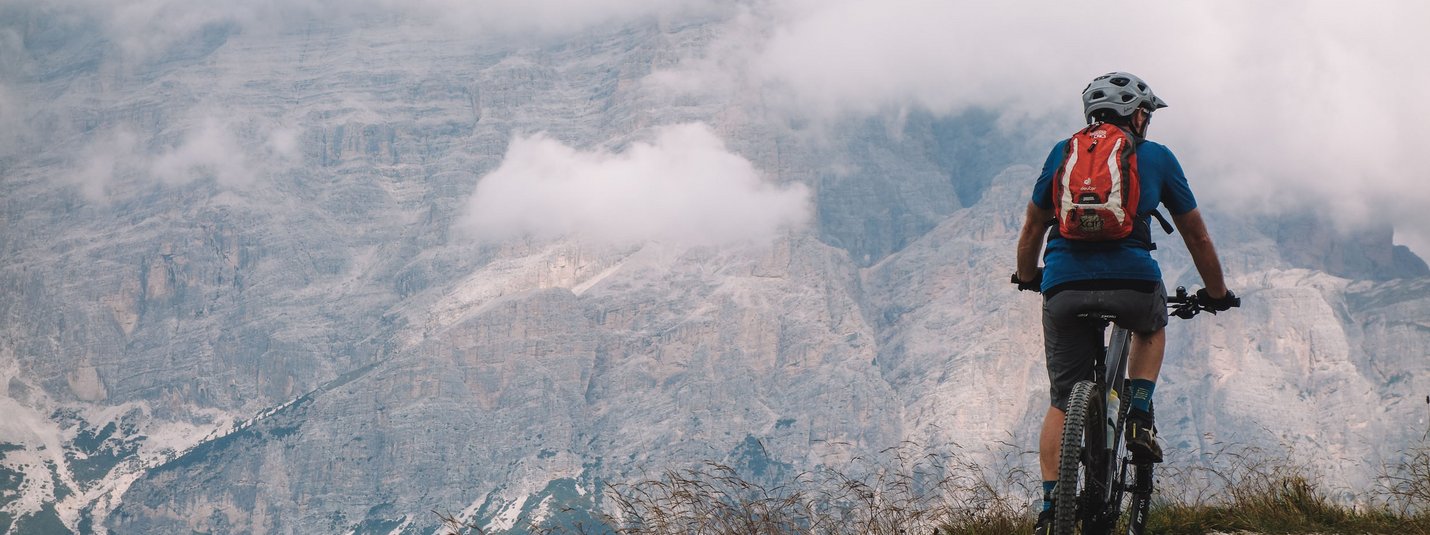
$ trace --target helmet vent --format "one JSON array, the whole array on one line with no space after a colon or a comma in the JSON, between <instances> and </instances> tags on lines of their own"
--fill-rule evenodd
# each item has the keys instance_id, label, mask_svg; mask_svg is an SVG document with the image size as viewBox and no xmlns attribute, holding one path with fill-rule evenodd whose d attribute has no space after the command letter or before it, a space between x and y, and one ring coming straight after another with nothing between
<instances>
[{"instance_id":1,"label":"helmet vent","mask_svg":"<svg viewBox=\"0 0 1430 535\"><path fill-rule=\"evenodd\" d=\"M1094 99L1101 99L1105 97L1106 95L1104 92L1099 90L1092 93L1091 97Z\"/></svg>"},{"instance_id":2,"label":"helmet vent","mask_svg":"<svg viewBox=\"0 0 1430 535\"><path fill-rule=\"evenodd\" d=\"M1133 101L1136 97L1129 93L1123 93L1121 96L1121 102L1125 103Z\"/></svg>"},{"instance_id":3,"label":"helmet vent","mask_svg":"<svg viewBox=\"0 0 1430 535\"><path fill-rule=\"evenodd\" d=\"M1108 81L1113 84L1117 86L1122 87L1126 86L1130 81L1128 78L1122 77L1115 77Z\"/></svg>"}]
</instances>

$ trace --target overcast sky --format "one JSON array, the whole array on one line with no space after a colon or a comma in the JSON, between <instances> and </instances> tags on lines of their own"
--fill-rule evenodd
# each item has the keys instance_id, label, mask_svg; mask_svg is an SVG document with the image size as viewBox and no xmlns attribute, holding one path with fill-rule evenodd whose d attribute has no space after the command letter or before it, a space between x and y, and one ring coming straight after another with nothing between
<instances>
[{"instance_id":1,"label":"overcast sky","mask_svg":"<svg viewBox=\"0 0 1430 535\"><path fill-rule=\"evenodd\" d=\"M1158 113L1150 135L1177 152L1205 205L1222 207L1246 203L1265 209L1315 212L1342 226L1381 220L1397 226L1397 239L1430 258L1430 174L1417 158L1430 139L1430 31L1430 1L1386 0L1288 2L1267 0L1103 1L1094 10L1083 4L1055 2L788 0L309 0L245 2L203 0L9 0L11 5L96 17L120 56L130 62L170 46L215 21L239 26L248 38L317 13L331 21L345 16L398 13L405 22L432 34L508 36L512 39L559 40L574 33L642 19L720 21L708 45L644 81L652 89L712 98L754 92L780 112L818 121L921 109L944 115L977 106L1001 111L1006 125L1077 123L1079 116L1078 92L1090 77L1113 69L1141 75L1172 106ZM238 183L251 179L241 171L245 161L263 161L271 155L217 156L231 150L234 119L196 114L189 138L160 159L134 163L169 181L198 165ZM556 151L594 166L581 176L603 176L604 169L687 149L725 151L709 131L692 125L680 142L666 138L641 146L646 155L584 154L539 136L517 139L501 174L523 167L520 157L534 151ZM0 77L0 126L18 123L26 105L6 77ZM0 74L25 69L14 57L20 43L13 22L0 25ZM731 198L773 202L785 192L750 186L743 174ZM119 132L94 151L122 164L132 142ZM293 131L276 127L266 150L292 155ZM780 221L802 221L797 210Z\"/></svg>"},{"instance_id":2,"label":"overcast sky","mask_svg":"<svg viewBox=\"0 0 1430 535\"><path fill-rule=\"evenodd\" d=\"M1080 90L1092 76L1112 70L1127 70L1144 78L1172 106L1158 113L1150 134L1177 152L1205 203L1315 212L1341 225L1388 219L1400 230L1397 237L1430 258L1430 184L1430 173L1418 159L1430 142L1430 50L1430 1L1315 2L1231 1L1161 2L1102 1L1097 10L1075 3L790 0L763 45L735 49L750 56L743 64L786 102L809 115L864 114L910 105L946 113L977 105L1002 110L1012 122L1039 116L1069 116L1077 122Z\"/></svg>"}]
</instances>

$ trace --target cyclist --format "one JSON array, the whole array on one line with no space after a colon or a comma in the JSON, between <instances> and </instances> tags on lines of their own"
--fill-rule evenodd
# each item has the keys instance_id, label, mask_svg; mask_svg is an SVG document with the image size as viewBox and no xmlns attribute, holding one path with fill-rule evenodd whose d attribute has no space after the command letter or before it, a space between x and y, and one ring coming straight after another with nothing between
<instances>
[{"instance_id":1,"label":"cyclist","mask_svg":"<svg viewBox=\"0 0 1430 535\"><path fill-rule=\"evenodd\" d=\"M1133 333L1129 362L1131 404L1126 431L1129 451L1138 462L1162 462L1162 452L1156 440L1150 403L1165 349L1166 295L1159 266L1152 256L1150 217L1159 203L1167 208L1190 253L1205 287L1196 294L1211 310L1227 310L1235 296L1226 288L1220 262L1183 171L1169 148L1144 138L1153 112L1167 106L1140 78L1121 71L1097 77L1082 92L1084 115L1089 123L1100 121L1123 127L1134 138L1140 182L1140 197L1136 230L1127 238L1111 242L1074 242L1052 233L1043 256L1044 268L1039 270L1037 258L1054 215L1052 194L1054 175L1062 161L1067 140L1058 143L1050 153L1035 186L1017 246L1017 276L1020 288L1043 292L1043 329L1052 403L1044 418L1038 450L1045 498L1035 533L1042 534L1051 530L1053 488L1057 479L1059 451L1068 394L1075 382L1091 375L1094 348L1101 347L1100 331L1076 315L1093 310L1115 314L1119 324Z\"/></svg>"}]
</instances>

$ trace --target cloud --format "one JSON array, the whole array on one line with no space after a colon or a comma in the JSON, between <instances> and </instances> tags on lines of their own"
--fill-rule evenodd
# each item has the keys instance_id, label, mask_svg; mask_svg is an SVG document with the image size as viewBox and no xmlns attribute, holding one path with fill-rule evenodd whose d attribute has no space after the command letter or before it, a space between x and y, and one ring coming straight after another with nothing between
<instances>
[{"instance_id":1,"label":"cloud","mask_svg":"<svg viewBox=\"0 0 1430 535\"><path fill-rule=\"evenodd\" d=\"M1005 125L1062 124L1041 136L1064 135L1081 121L1079 91L1096 74L1123 69L1144 77L1171 105L1153 122L1152 137L1168 144L1179 155L1204 204L1278 210L1315 210L1342 227L1389 219L1422 254L1430 254L1430 198L1418 152L1430 134L1430 69L1424 67L1430 41L1422 26L1430 17L1430 3L1374 0L1351 7L1333 0L1288 3L1265 0L1148 3L1123 0L1104 2L1095 11L1073 3L889 0L875 3L852 0L785 0L754 4L753 15L725 24L725 35L713 40L703 55L651 76L649 83L666 92L709 93L713 88L757 96L779 113L830 124L842 117L896 113L915 108L946 115L975 107L1002 111Z\"/></svg>"},{"instance_id":2,"label":"cloud","mask_svg":"<svg viewBox=\"0 0 1430 535\"><path fill-rule=\"evenodd\" d=\"M117 126L98 135L78 154L77 163L69 177L91 201L105 201L114 195L113 186L127 183L181 185L204 179L213 179L219 187L230 190L246 188L272 173L299 163L301 158L298 131L286 125L262 123L255 120L242 121L211 115L195 115L187 119L173 143L151 149L152 142L141 139L134 128Z\"/></svg>"},{"instance_id":3,"label":"cloud","mask_svg":"<svg viewBox=\"0 0 1430 535\"><path fill-rule=\"evenodd\" d=\"M645 87L670 97L654 101L681 105L717 99L750 110L797 117L818 125L853 116L896 115L913 108L951 115L973 107L1001 110L1003 126L1025 132L1029 125L1057 125L1039 137L1062 135L1080 121L1078 92L1092 75L1124 69L1146 78L1173 106L1159 113L1151 134L1177 151L1204 205L1323 211L1329 220L1344 226L1388 219L1424 255L1430 250L1430 192L1416 157L1430 134L1430 69L1423 67L1430 41L1421 27L1430 17L1430 3L1401 0L1367 0L1349 8L1343 1L1216 0L1148 3L1129 0L1107 0L1095 11L1073 3L897 0L322 0L231 2L216 0L15 0L6 6L52 14L43 43L73 43L76 48L113 47L101 57L122 67L203 42L206 32L246 36L301 29L316 18L335 28L381 20L427 39L491 39L512 47L535 40L557 41L576 34L643 20L702 20L711 30L643 81ZM23 49L24 15L0 22L0 50ZM0 54L0 74L28 73L23 54ZM63 31L100 34L103 43L54 35ZM89 57L77 50L53 57Z\"/></svg>"},{"instance_id":4,"label":"cloud","mask_svg":"<svg viewBox=\"0 0 1430 535\"><path fill-rule=\"evenodd\" d=\"M70 176L71 181L77 185L84 197L92 201L106 201L109 187L118 177L135 174L141 162L136 136L127 128L116 128L98 136L80 155L80 165Z\"/></svg>"},{"instance_id":5,"label":"cloud","mask_svg":"<svg viewBox=\"0 0 1430 535\"><path fill-rule=\"evenodd\" d=\"M762 243L776 238L781 232L808 224L812 211L808 190L802 185L779 186L765 181L749 161L729 151L708 126L696 123L659 128L652 143L635 143L621 152L581 151L541 134L513 139L501 165L480 180L459 225L482 241L497 242L523 236L546 239L568 236L600 244L624 244L655 241L692 245L719 245L745 242Z\"/></svg>"},{"instance_id":6,"label":"cloud","mask_svg":"<svg viewBox=\"0 0 1430 535\"><path fill-rule=\"evenodd\" d=\"M171 149L158 154L149 165L150 172L156 178L168 184L183 184L205 176L212 176L219 184L229 186L242 186L252 183L255 178L250 161L243 148L231 132L231 128L211 117L200 120L193 129L186 134L182 142Z\"/></svg>"}]
</instances>

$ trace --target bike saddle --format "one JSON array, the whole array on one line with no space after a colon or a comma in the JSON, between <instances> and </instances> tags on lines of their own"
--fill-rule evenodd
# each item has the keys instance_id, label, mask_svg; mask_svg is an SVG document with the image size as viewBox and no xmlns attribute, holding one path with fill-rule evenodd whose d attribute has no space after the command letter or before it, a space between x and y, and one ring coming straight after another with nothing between
<instances>
[{"instance_id":1,"label":"bike saddle","mask_svg":"<svg viewBox=\"0 0 1430 535\"><path fill-rule=\"evenodd\" d=\"M1119 317L1115 314L1105 312L1086 312L1077 314L1078 318L1086 319L1090 320L1110 322L1115 320Z\"/></svg>"}]
</instances>

